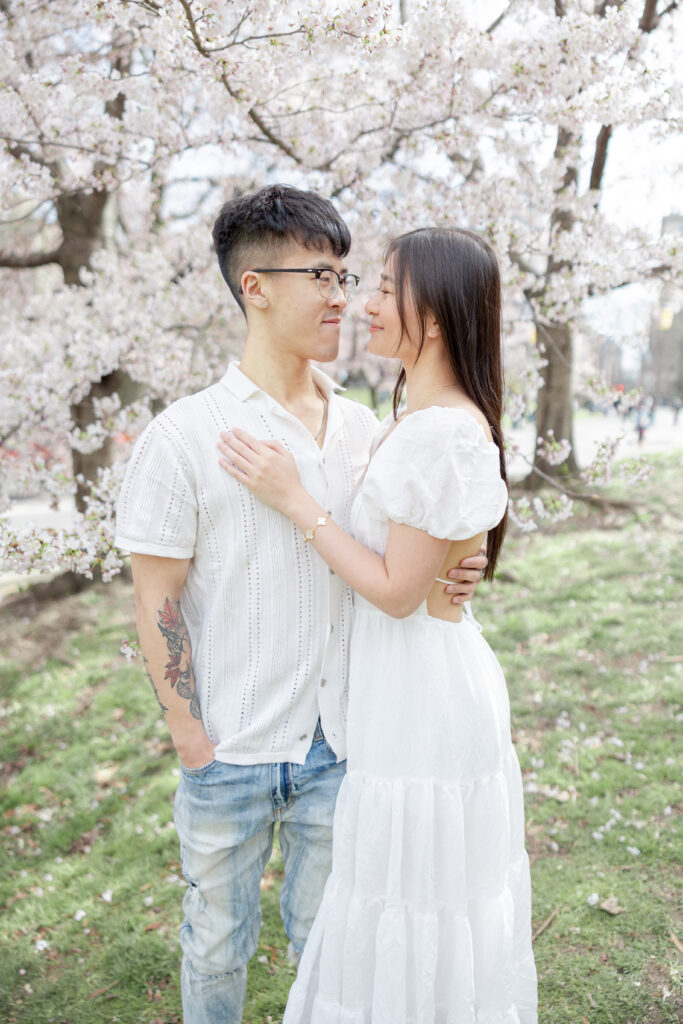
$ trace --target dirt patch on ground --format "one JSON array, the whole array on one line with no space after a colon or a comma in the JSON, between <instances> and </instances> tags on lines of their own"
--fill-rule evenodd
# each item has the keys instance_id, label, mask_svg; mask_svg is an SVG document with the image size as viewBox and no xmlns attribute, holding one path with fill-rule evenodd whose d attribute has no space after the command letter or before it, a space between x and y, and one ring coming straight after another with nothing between
<instances>
[{"instance_id":1,"label":"dirt patch on ground","mask_svg":"<svg viewBox=\"0 0 683 1024\"><path fill-rule=\"evenodd\" d=\"M77 659L68 653L75 634L92 632L101 625L104 612L108 626L121 626L123 630L135 635L133 587L129 581L118 578L108 584L96 583L84 591L55 600L43 602L4 603L0 608L0 626L5 638L3 655L5 660L17 662L23 671L37 671L50 657L75 668ZM92 600L93 592L101 599L95 604Z\"/></svg>"}]
</instances>

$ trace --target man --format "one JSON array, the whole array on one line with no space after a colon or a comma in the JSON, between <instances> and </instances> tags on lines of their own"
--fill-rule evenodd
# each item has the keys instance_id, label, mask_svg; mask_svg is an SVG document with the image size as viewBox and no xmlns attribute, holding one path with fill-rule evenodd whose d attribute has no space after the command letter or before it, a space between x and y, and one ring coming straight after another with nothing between
<instances>
[{"instance_id":1,"label":"man","mask_svg":"<svg viewBox=\"0 0 683 1024\"><path fill-rule=\"evenodd\" d=\"M174 808L187 889L184 899L182 991L185 1024L239 1024L244 1006L247 964L257 946L260 923L260 880L271 851L276 820L286 873L281 892L281 911L294 956L301 953L331 865L331 826L336 795L345 768L346 656L352 601L350 590L327 568L292 522L258 501L219 467L216 446L220 432L237 425L259 436L278 440L295 455L305 487L348 529L351 495L366 465L377 423L369 410L336 394L332 379L310 364L336 359L343 313L357 281L344 263L351 241L348 229L330 202L312 193L276 184L225 204L212 232L220 268L247 321L247 336L240 364L231 364L221 382L174 404L151 423L135 446L119 501L117 544L131 552L139 636L148 674L181 761L181 775ZM470 596L486 558L476 557L455 574L466 583L446 588L460 601Z\"/></svg>"}]
</instances>

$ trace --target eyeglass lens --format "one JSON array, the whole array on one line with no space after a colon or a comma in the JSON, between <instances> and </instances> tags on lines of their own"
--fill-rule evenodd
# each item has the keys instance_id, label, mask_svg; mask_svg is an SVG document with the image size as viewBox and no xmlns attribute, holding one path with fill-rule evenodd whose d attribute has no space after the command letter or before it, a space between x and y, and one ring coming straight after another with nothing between
<instances>
[{"instance_id":1,"label":"eyeglass lens","mask_svg":"<svg viewBox=\"0 0 683 1024\"><path fill-rule=\"evenodd\" d=\"M327 270L320 273L317 280L320 293L324 298L331 298L336 294L340 285L347 300L350 300L356 289L356 279L354 275L347 275L342 278L334 271Z\"/></svg>"}]
</instances>

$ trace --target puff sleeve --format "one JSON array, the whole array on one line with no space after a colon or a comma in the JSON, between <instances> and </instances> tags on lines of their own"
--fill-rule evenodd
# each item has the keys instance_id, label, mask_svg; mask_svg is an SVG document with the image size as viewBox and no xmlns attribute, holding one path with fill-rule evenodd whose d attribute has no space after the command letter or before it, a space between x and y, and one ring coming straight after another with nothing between
<instances>
[{"instance_id":1,"label":"puff sleeve","mask_svg":"<svg viewBox=\"0 0 683 1024\"><path fill-rule=\"evenodd\" d=\"M436 537L454 540L465 539L493 528L504 515L508 498L507 488L500 475L499 448L487 439L481 426L470 414L460 409L435 406L407 415L382 443L371 461L362 486L362 497L370 518L393 521L423 530Z\"/></svg>"}]
</instances>

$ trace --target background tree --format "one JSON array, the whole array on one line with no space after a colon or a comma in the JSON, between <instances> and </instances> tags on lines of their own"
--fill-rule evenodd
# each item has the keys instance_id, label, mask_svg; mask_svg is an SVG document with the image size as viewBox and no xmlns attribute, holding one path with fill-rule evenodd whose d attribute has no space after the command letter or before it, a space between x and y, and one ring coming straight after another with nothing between
<instances>
[{"instance_id":1,"label":"background tree","mask_svg":"<svg viewBox=\"0 0 683 1024\"><path fill-rule=\"evenodd\" d=\"M614 127L611 123L601 125L596 133L588 126L569 128L562 124L558 125L553 157L557 165L558 186L549 222L549 252L540 269L533 269L523 256L512 250L511 257L535 282L525 287L525 295L533 311L536 329L544 355L544 365L541 369L542 388L538 392L536 417L537 437L544 438L551 436L568 439L572 449L564 466L575 476L579 470L574 454L573 418L574 368L573 321L564 316L557 320L545 314L545 297L552 294L556 280L575 276L573 261L557 254L563 248L564 234L585 237L599 229L610 230L598 222L588 205L584 208L590 217L581 220L574 207L581 194L579 186L582 143L593 135L590 173L583 195L597 212L603 186L610 142ZM625 77L647 75L647 61L641 39L660 26L663 16L672 12L678 5L675 1L658 5L656 0L643 0L637 31L624 57ZM627 274L624 284L642 278L650 270L653 275L667 272L670 266L648 267L647 256L632 274ZM592 17L604 19L608 11L624 8L624 0L607 0L594 5ZM526 482L528 486L543 485L547 473L558 474L560 466L546 465L543 476L532 471ZM554 14L560 22L567 18L567 5L561 0L554 0ZM583 86L576 82L566 98L568 104L572 104ZM592 294L595 287L590 279L586 279L583 291L585 296ZM575 293L577 300L582 292L576 288Z\"/></svg>"},{"instance_id":2,"label":"background tree","mask_svg":"<svg viewBox=\"0 0 683 1024\"><path fill-rule=\"evenodd\" d=\"M0 163L2 185L0 415L5 506L20 489L44 489L55 499L77 491L79 512L72 530L52 532L0 523L0 550L5 566L117 571L112 515L124 457L155 406L209 383L221 372L227 353L237 351L242 329L219 278L209 243L212 218L225 197L279 179L333 196L354 233L354 264L373 279L383 239L406 226L435 221L468 225L489 234L501 254L510 309L525 302L547 365L528 366L515 393L534 400L539 369L546 379L548 401L540 398L538 430L571 437L569 390L572 327L584 297L658 273L675 277L682 265L670 239L649 238L601 215L599 197L610 134L646 124L660 135L680 129L680 91L666 28L678 16L677 3L636 0L605 4L510 0L487 26L474 24L471 5L436 0L428 5L355 0L339 8L330 0L313 0L308 5L266 0L248 5L210 0L49 0L0 3L0 129L5 148ZM581 191L586 142L596 138L591 186Z\"/></svg>"}]
</instances>

